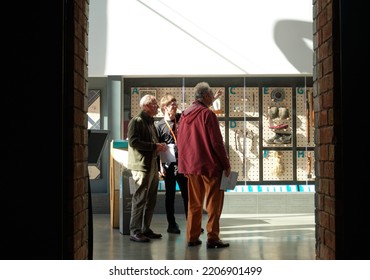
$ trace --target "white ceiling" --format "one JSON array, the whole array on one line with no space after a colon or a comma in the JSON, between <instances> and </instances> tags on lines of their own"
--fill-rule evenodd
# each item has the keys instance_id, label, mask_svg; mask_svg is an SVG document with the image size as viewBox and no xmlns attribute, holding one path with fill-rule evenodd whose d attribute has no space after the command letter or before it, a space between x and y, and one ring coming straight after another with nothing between
<instances>
[{"instance_id":1,"label":"white ceiling","mask_svg":"<svg viewBox=\"0 0 370 280\"><path fill-rule=\"evenodd\" d=\"M178 76L207 75L273 75L312 74L313 49L312 44L312 0L229 0L225 1L193 0L91 0L89 10L89 77L95 77L112 75L133 76Z\"/></svg>"}]
</instances>

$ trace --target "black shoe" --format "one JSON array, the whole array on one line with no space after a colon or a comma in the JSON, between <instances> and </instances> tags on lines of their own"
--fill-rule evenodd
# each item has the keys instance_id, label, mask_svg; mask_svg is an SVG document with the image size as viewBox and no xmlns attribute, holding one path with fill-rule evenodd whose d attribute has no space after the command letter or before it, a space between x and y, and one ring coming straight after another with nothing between
<instances>
[{"instance_id":1,"label":"black shoe","mask_svg":"<svg viewBox=\"0 0 370 280\"><path fill-rule=\"evenodd\" d=\"M169 233L180 234L181 232L178 226L178 224L174 224L176 225L170 226L168 227L167 232Z\"/></svg>"},{"instance_id":2,"label":"black shoe","mask_svg":"<svg viewBox=\"0 0 370 280\"><path fill-rule=\"evenodd\" d=\"M202 241L198 239L199 240L188 242L188 246L191 247L197 246L202 244Z\"/></svg>"},{"instance_id":3,"label":"black shoe","mask_svg":"<svg viewBox=\"0 0 370 280\"><path fill-rule=\"evenodd\" d=\"M207 241L207 248L221 248L228 247L231 245L228 243L224 243L223 241L219 240L215 241Z\"/></svg>"},{"instance_id":4,"label":"black shoe","mask_svg":"<svg viewBox=\"0 0 370 280\"><path fill-rule=\"evenodd\" d=\"M159 239L163 236L161 234L155 233L152 231L148 231L150 232L143 233L144 236L150 239Z\"/></svg>"},{"instance_id":5,"label":"black shoe","mask_svg":"<svg viewBox=\"0 0 370 280\"><path fill-rule=\"evenodd\" d=\"M130 238L131 241L140 242L150 242L150 239L142 234L143 233L136 233L138 234L131 235Z\"/></svg>"}]
</instances>

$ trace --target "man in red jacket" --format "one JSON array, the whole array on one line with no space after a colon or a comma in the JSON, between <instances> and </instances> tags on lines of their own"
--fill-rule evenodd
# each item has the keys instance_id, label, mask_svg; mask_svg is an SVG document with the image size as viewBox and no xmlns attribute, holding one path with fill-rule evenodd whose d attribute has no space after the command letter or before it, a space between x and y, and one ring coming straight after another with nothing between
<instances>
[{"instance_id":1,"label":"man in red jacket","mask_svg":"<svg viewBox=\"0 0 370 280\"><path fill-rule=\"evenodd\" d=\"M187 236L188 246L196 246L201 244L202 242L199 238L201 231L201 227L204 199L206 199L206 209L208 217L206 228L207 232L207 248L219 248L228 247L230 244L222 241L219 236L220 230L220 218L223 206L224 198L224 190L220 189L222 174L224 171L226 176L230 176L230 162L224 144L218 119L214 112L209 108L213 103L215 99L211 88L207 82L200 82L195 87L195 100L190 107L183 112L179 122L178 131L178 171L186 175L188 179L188 201ZM219 96L220 90L215 94Z\"/></svg>"}]
</instances>

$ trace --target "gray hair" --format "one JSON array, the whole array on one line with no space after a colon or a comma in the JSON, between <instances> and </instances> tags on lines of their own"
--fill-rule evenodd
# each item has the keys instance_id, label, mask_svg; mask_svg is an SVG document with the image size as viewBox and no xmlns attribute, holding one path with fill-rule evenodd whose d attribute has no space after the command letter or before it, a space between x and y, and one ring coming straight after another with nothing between
<instances>
[{"instance_id":1,"label":"gray hair","mask_svg":"<svg viewBox=\"0 0 370 280\"><path fill-rule=\"evenodd\" d=\"M148 94L144 95L140 100L140 108L143 109L144 109L144 106L152 102L153 99L155 99L155 96Z\"/></svg>"},{"instance_id":2,"label":"gray hair","mask_svg":"<svg viewBox=\"0 0 370 280\"><path fill-rule=\"evenodd\" d=\"M208 94L211 90L211 89L210 85L206 82L200 82L195 86L194 91L195 95L195 99L199 99L202 100L206 94Z\"/></svg>"}]
</instances>

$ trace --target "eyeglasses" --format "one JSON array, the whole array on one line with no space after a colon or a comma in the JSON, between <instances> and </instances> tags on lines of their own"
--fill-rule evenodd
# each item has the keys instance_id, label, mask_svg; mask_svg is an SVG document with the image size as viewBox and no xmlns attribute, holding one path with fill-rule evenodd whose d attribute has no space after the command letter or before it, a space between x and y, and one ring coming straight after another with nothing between
<instances>
[{"instance_id":1,"label":"eyeglasses","mask_svg":"<svg viewBox=\"0 0 370 280\"><path fill-rule=\"evenodd\" d=\"M152 102L147 104L148 105L154 106L158 107L158 106L157 102Z\"/></svg>"}]
</instances>

